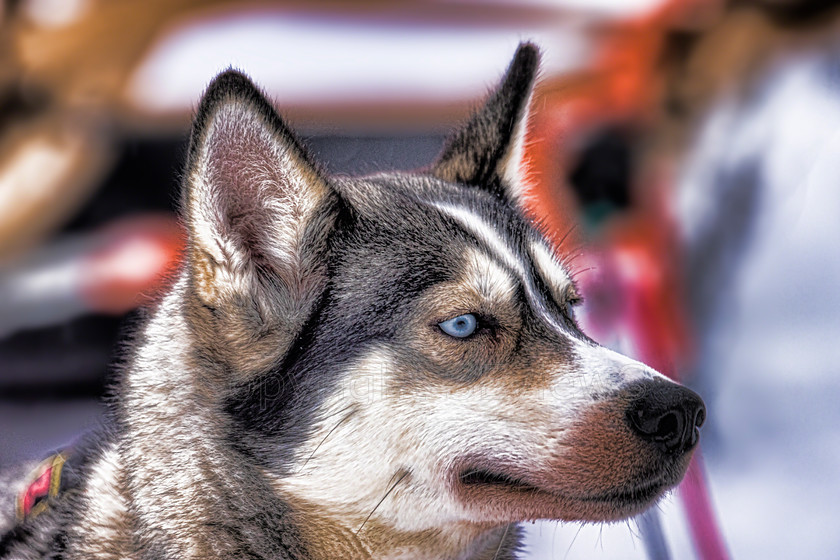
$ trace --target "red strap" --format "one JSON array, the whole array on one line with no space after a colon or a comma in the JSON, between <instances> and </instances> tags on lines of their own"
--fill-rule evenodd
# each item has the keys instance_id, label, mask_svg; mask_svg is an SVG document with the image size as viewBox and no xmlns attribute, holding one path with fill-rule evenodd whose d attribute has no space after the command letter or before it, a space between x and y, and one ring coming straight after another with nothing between
<instances>
[{"instance_id":1,"label":"red strap","mask_svg":"<svg viewBox=\"0 0 840 560\"><path fill-rule=\"evenodd\" d=\"M61 471L66 459L62 454L58 453L45 460L34 470L30 476L31 481L25 489L17 498L16 509L18 520L23 521L37 515L46 509L48 499L57 496L60 490L61 482Z\"/></svg>"}]
</instances>

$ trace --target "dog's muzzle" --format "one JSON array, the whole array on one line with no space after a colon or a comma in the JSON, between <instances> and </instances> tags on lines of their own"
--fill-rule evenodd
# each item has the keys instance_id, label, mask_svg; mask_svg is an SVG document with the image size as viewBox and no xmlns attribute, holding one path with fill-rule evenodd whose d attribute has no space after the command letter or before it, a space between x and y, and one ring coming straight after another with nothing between
<instances>
[{"instance_id":1,"label":"dog's muzzle","mask_svg":"<svg viewBox=\"0 0 840 560\"><path fill-rule=\"evenodd\" d=\"M635 385L632 390L634 399L627 408L626 419L631 428L640 438L653 444L662 452L670 454L679 454L689 451L697 444L699 437L699 429L705 420L706 410L703 401L695 392L676 384L665 381L643 381Z\"/></svg>"}]
</instances>

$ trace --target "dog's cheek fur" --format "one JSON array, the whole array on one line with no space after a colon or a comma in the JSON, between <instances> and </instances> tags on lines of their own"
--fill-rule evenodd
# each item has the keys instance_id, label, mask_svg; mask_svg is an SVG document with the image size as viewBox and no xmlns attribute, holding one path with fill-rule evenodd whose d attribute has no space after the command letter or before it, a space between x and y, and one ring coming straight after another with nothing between
<instances>
[{"instance_id":1,"label":"dog's cheek fur","mask_svg":"<svg viewBox=\"0 0 840 560\"><path fill-rule=\"evenodd\" d=\"M551 459L552 435L561 436L563 429L544 408L534 404L534 390L516 399L509 384L498 379L468 384L434 376L417 369L417 360L400 359L399 354L384 346L370 351L345 373L342 384L324 404L322 419L308 442L301 446L297 459L298 471L276 481L281 492L305 503L316 504L340 518L342 524L361 526L369 513L373 521L403 532L426 531L460 522L502 522L501 515L493 519L475 519L451 493L455 463L466 454L492 452L523 463L545 464ZM405 378L423 380L415 384L406 383ZM357 472L365 472L364 478L358 479Z\"/></svg>"}]
</instances>

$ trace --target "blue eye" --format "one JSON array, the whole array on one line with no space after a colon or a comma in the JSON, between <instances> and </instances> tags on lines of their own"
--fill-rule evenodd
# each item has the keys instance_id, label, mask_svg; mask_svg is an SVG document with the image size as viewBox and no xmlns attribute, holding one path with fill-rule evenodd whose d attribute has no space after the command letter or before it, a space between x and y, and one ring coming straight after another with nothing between
<instances>
[{"instance_id":1,"label":"blue eye","mask_svg":"<svg viewBox=\"0 0 840 560\"><path fill-rule=\"evenodd\" d=\"M477 327L477 318L472 314L464 314L439 323L439 326L443 332L453 337L460 338L465 338L473 334Z\"/></svg>"}]
</instances>

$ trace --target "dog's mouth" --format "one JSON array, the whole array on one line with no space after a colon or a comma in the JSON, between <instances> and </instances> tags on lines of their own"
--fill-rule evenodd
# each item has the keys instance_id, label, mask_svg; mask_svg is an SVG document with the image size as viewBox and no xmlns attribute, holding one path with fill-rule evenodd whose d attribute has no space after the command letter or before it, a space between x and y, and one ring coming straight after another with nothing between
<instances>
[{"instance_id":1,"label":"dog's mouth","mask_svg":"<svg viewBox=\"0 0 840 560\"><path fill-rule=\"evenodd\" d=\"M459 476L459 483L468 488L475 488L486 487L518 492L539 492L561 496L560 493L542 488L509 474L505 474L484 469L472 468L462 472ZM656 497L671 485L657 478L652 478L621 489L613 490L600 494L575 498L582 501L597 502L641 503L649 501Z\"/></svg>"},{"instance_id":2,"label":"dog's mouth","mask_svg":"<svg viewBox=\"0 0 840 560\"><path fill-rule=\"evenodd\" d=\"M621 518L640 512L658 499L673 485L668 476L641 477L617 488L606 489L602 492L591 493L557 488L552 484L541 484L499 469L483 467L472 467L460 470L457 479L458 492L467 504L494 504L494 507L511 508L512 516L519 520L534 519L543 517L550 518L584 519L594 521L602 521Z\"/></svg>"},{"instance_id":3,"label":"dog's mouth","mask_svg":"<svg viewBox=\"0 0 840 560\"><path fill-rule=\"evenodd\" d=\"M525 491L532 492L540 490L537 487L522 480L510 475L477 468L472 468L462 472L458 477L461 484L469 488L484 487L488 487L518 491Z\"/></svg>"},{"instance_id":4,"label":"dog's mouth","mask_svg":"<svg viewBox=\"0 0 840 560\"><path fill-rule=\"evenodd\" d=\"M655 479L638 482L630 486L623 488L606 492L602 494L584 497L579 499L588 502L603 502L620 505L648 504L660 496L669 488L673 485L659 479Z\"/></svg>"}]
</instances>

